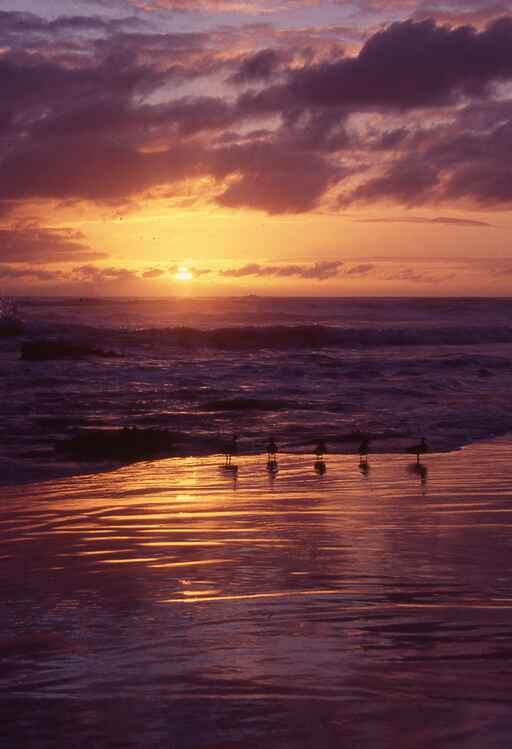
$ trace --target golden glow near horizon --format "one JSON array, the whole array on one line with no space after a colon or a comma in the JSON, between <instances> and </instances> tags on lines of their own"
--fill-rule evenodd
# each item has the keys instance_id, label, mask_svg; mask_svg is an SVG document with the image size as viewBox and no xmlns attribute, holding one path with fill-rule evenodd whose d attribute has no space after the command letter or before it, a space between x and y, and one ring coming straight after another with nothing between
<instances>
[{"instance_id":1,"label":"golden glow near horizon","mask_svg":"<svg viewBox=\"0 0 512 749\"><path fill-rule=\"evenodd\" d=\"M48 230L77 232L77 249L71 248L72 260L59 253L44 266L50 273L49 278L27 277L23 287L28 294L34 289L57 293L63 288L68 292L85 295L92 283L98 293L165 296L170 293L225 296L234 294L305 295L423 295L472 294L477 284L480 294L506 294L509 288L511 276L495 274L496 267L506 264L503 255L504 234L512 225L511 219L501 215L499 225L469 226L438 223L436 211L417 211L416 218L398 210L394 221L366 221L364 210L353 210L350 215L341 216L319 211L299 215L271 216L256 211L213 208L209 211L176 211L148 200L130 213L117 218L96 213L90 208L82 215L75 208L63 208L59 214L60 224L48 224ZM315 263L339 262L339 269L325 275L309 272ZM24 280L15 275L4 280L6 291L19 288ZM481 248L485 237L488 256L483 260ZM493 216L482 214L481 220L491 222Z\"/></svg>"},{"instance_id":2,"label":"golden glow near horizon","mask_svg":"<svg viewBox=\"0 0 512 749\"><path fill-rule=\"evenodd\" d=\"M512 87L506 55L512 44L511 14L482 0L467 0L468 9L455 10L433 9L431 22L424 23L424 0L343 0L347 23L339 24L340 0L296 2L291 22L278 1L215 3L180 3L180 30L176 29L174 4L168 0L96 0L97 7L76 17L77 0L60 0L72 56L63 47L55 0L20 0L2 16L1 58L18 70L5 125L0 220L2 293L89 296L243 295L342 296L509 295L512 287L507 236L512 227L504 129L509 126ZM471 75L482 83L482 90L474 91L465 68L455 65L462 30L471 22L467 53L478 61ZM505 37L490 65L478 52L493 47L499 28ZM111 52L119 67L119 76L108 76L104 62ZM442 49L446 57L437 62L447 75L439 77L428 61ZM128 33L122 11L123 5L136 29L140 21L144 33ZM408 75L397 90L401 59L407 59ZM31 89L34 60L38 61L41 85ZM115 97L116 118L102 105ZM29 9L30 20L20 26L19 12ZM268 12L279 12L278 25L269 24ZM374 80L382 81L380 95L375 97ZM249 7L253 24L247 25Z\"/></svg>"},{"instance_id":3,"label":"golden glow near horizon","mask_svg":"<svg viewBox=\"0 0 512 749\"><path fill-rule=\"evenodd\" d=\"M183 282L192 280L194 277L186 265L179 266L177 271L174 275L174 279Z\"/></svg>"}]
</instances>

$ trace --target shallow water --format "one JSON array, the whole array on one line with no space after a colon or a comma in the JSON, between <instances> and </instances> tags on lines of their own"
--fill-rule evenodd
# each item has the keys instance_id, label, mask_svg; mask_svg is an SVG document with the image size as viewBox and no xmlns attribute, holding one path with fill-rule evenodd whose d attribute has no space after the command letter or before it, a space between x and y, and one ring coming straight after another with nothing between
<instances>
[{"instance_id":1,"label":"shallow water","mask_svg":"<svg viewBox=\"0 0 512 749\"><path fill-rule=\"evenodd\" d=\"M465 747L476 749L507 746L512 725L512 595L510 562L512 547L512 441L503 440L425 459L426 475L415 472L408 456L371 455L368 475L361 474L354 456L330 456L325 475L316 474L309 457L280 455L278 475L270 478L261 457L240 457L237 480L219 469L220 458L168 460L132 466L110 473L4 490L0 522L1 575L0 702L3 747L165 747L223 749L230 747Z\"/></svg>"}]
</instances>

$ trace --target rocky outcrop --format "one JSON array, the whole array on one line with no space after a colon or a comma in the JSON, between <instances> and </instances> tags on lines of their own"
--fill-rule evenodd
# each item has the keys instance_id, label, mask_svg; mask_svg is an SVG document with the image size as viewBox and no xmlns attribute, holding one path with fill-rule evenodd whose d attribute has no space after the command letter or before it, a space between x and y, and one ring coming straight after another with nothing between
<instances>
[{"instance_id":1,"label":"rocky outcrop","mask_svg":"<svg viewBox=\"0 0 512 749\"><path fill-rule=\"evenodd\" d=\"M106 461L115 461L128 462L172 455L176 440L176 435L166 430L156 429L140 429L135 427L122 429L104 430L83 430L69 439L58 442L55 446L56 450L67 457L75 460Z\"/></svg>"},{"instance_id":2,"label":"rocky outcrop","mask_svg":"<svg viewBox=\"0 0 512 749\"><path fill-rule=\"evenodd\" d=\"M86 344L62 341L54 341L43 340L22 343L21 358L28 361L40 361L62 359L69 359L76 360L91 357L116 357L120 355L116 352L99 349Z\"/></svg>"},{"instance_id":3,"label":"rocky outcrop","mask_svg":"<svg viewBox=\"0 0 512 749\"><path fill-rule=\"evenodd\" d=\"M15 306L12 304L0 299L0 338L5 337L12 337L17 336L23 333L24 327L22 321L18 318Z\"/></svg>"}]
</instances>

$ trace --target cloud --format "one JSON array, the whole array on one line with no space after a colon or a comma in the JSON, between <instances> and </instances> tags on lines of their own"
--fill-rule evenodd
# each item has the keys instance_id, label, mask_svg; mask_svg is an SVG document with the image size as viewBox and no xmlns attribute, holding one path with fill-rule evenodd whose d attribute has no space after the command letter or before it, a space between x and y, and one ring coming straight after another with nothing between
<instances>
[{"instance_id":1,"label":"cloud","mask_svg":"<svg viewBox=\"0 0 512 749\"><path fill-rule=\"evenodd\" d=\"M442 274L429 272L430 271L418 271L417 269L409 267L402 267L395 272L382 276L382 280L389 281L397 281L410 283L433 284L443 283L454 278L455 274L451 272Z\"/></svg>"},{"instance_id":2,"label":"cloud","mask_svg":"<svg viewBox=\"0 0 512 749\"><path fill-rule=\"evenodd\" d=\"M358 264L344 270L343 275L349 277L359 277L368 275L375 270L375 264L364 263L366 264Z\"/></svg>"},{"instance_id":3,"label":"cloud","mask_svg":"<svg viewBox=\"0 0 512 749\"><path fill-rule=\"evenodd\" d=\"M354 219L358 223L405 223L435 225L445 225L465 227L494 228L494 224L484 221L451 217L438 217L434 218L414 217L397 217L395 218L372 218Z\"/></svg>"},{"instance_id":4,"label":"cloud","mask_svg":"<svg viewBox=\"0 0 512 749\"><path fill-rule=\"evenodd\" d=\"M245 56L242 60L237 71L229 78L230 82L238 84L244 84L270 80L280 68L283 62L283 55L275 50L271 49L264 49L250 55Z\"/></svg>"},{"instance_id":5,"label":"cloud","mask_svg":"<svg viewBox=\"0 0 512 749\"><path fill-rule=\"evenodd\" d=\"M291 10L306 6L316 5L319 0L279 0L279 3L274 0L127 0L130 4L138 9L149 13L159 10L168 10L178 12L202 12L206 11L224 13L232 13L248 15L264 15Z\"/></svg>"},{"instance_id":6,"label":"cloud","mask_svg":"<svg viewBox=\"0 0 512 749\"><path fill-rule=\"evenodd\" d=\"M165 274L165 271L161 269L150 269L148 270L143 272L142 275L143 278L148 279L158 278Z\"/></svg>"},{"instance_id":7,"label":"cloud","mask_svg":"<svg viewBox=\"0 0 512 749\"><path fill-rule=\"evenodd\" d=\"M409 206L425 204L439 183L439 173L427 160L417 159L412 155L408 158L400 159L389 167L383 175L366 181L352 192L347 202L361 202L368 203L382 199L391 200Z\"/></svg>"},{"instance_id":8,"label":"cloud","mask_svg":"<svg viewBox=\"0 0 512 749\"><path fill-rule=\"evenodd\" d=\"M23 266L22 267L5 265L0 262L0 278L7 280L12 280L16 281L23 280L27 280L41 282L53 282L62 280L65 277L63 273L59 271L51 271L38 268Z\"/></svg>"},{"instance_id":9,"label":"cloud","mask_svg":"<svg viewBox=\"0 0 512 749\"><path fill-rule=\"evenodd\" d=\"M342 107L352 110L375 110L380 108L402 110L454 104L464 95L485 96L489 94L491 84L509 79L512 75L512 18L501 18L481 32L469 26L452 27L436 25L433 20L397 22L372 36L364 45L357 56L307 66L291 71L289 82L252 95L253 111L271 111L280 105L286 107Z\"/></svg>"},{"instance_id":10,"label":"cloud","mask_svg":"<svg viewBox=\"0 0 512 749\"><path fill-rule=\"evenodd\" d=\"M430 2L419 2L417 8L411 16L415 19L435 18L439 22L447 23L451 25L471 25L479 27L487 25L491 22L510 13L511 9L509 1L491 3L487 0L476 0L465 2L461 8L460 0L430 0Z\"/></svg>"},{"instance_id":11,"label":"cloud","mask_svg":"<svg viewBox=\"0 0 512 749\"><path fill-rule=\"evenodd\" d=\"M239 268L230 268L219 272L219 276L220 275L224 277L235 278L239 278L249 276L254 276L265 275L264 270L259 264L255 263L251 263Z\"/></svg>"},{"instance_id":12,"label":"cloud","mask_svg":"<svg viewBox=\"0 0 512 749\"><path fill-rule=\"evenodd\" d=\"M342 172L336 163L330 163L322 155L301 149L292 144L286 144L278 141L256 142L217 149L213 155L212 172L215 177L223 179L231 175L238 175L225 191L217 199L221 205L229 207L243 207L258 208L269 213L295 213L311 210L323 194L334 182L342 178Z\"/></svg>"},{"instance_id":13,"label":"cloud","mask_svg":"<svg viewBox=\"0 0 512 749\"><path fill-rule=\"evenodd\" d=\"M354 202L371 203L384 200L396 202L406 206L435 204L455 205L461 203L467 209L508 207L512 201L512 175L507 155L512 147L512 121L509 102L495 103L490 109L486 103L481 110L475 105L457 112L448 123L425 129L419 128L412 132L399 151L384 167L379 175L366 179L350 192L341 196L340 205L347 205ZM493 112L494 121L490 124L489 112ZM446 223L441 218L438 223Z\"/></svg>"},{"instance_id":14,"label":"cloud","mask_svg":"<svg viewBox=\"0 0 512 749\"><path fill-rule=\"evenodd\" d=\"M4 44L8 42L20 47L25 47L36 43L40 45L44 37L53 38L60 34L91 32L106 34L116 33L133 27L141 25L141 21L132 16L121 18L110 19L95 15L91 16L63 15L51 20L47 20L34 13L13 10L7 11L0 10L0 39Z\"/></svg>"},{"instance_id":15,"label":"cloud","mask_svg":"<svg viewBox=\"0 0 512 749\"><path fill-rule=\"evenodd\" d=\"M91 265L73 267L72 276L74 280L95 284L100 284L105 283L133 281L137 279L137 273L133 270L121 267L99 267Z\"/></svg>"},{"instance_id":16,"label":"cloud","mask_svg":"<svg viewBox=\"0 0 512 749\"><path fill-rule=\"evenodd\" d=\"M227 208L261 210L272 214L314 211L342 189L338 209L355 202L374 204L385 200L407 206L438 204L453 206L506 206L512 199L509 159L511 145L512 109L507 87L498 87L512 78L512 18L504 17L483 28L440 25L431 20L397 22L377 32L353 31L367 39L358 52L343 55L339 42L346 31L329 26L301 30L301 46L297 46L298 31L257 23L202 32L171 33L131 30L102 16L71 16L50 20L14 11L0 14L0 32L14 44L0 52L0 204L2 210L32 201L96 202L108 205L165 192L167 198L179 193L181 181L207 186L203 198ZM426 4L373 2L349 3L365 13L423 12ZM138 8L194 8L198 3L140 3ZM435 10L455 9L455 2L434 3ZM249 89L238 92L225 85L226 78ZM484 3L470 0L467 9L480 13Z\"/></svg>"},{"instance_id":17,"label":"cloud","mask_svg":"<svg viewBox=\"0 0 512 749\"><path fill-rule=\"evenodd\" d=\"M219 275L223 277L234 278L239 278L252 276L261 277L296 277L304 279L317 280L321 281L330 279L339 275L344 264L343 261L319 261L311 265L292 265L264 266L257 263L250 263L238 268L232 268L220 271Z\"/></svg>"},{"instance_id":18,"label":"cloud","mask_svg":"<svg viewBox=\"0 0 512 749\"><path fill-rule=\"evenodd\" d=\"M85 243L83 234L69 229L51 229L30 225L21 225L10 228L0 228L0 262L59 263L94 260L104 258L107 254L91 250Z\"/></svg>"}]
</instances>

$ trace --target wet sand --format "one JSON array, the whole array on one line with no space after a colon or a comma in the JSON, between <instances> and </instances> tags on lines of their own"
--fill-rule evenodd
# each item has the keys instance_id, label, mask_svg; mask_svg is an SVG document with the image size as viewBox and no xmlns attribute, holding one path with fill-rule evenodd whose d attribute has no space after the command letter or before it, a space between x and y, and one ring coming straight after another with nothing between
<instances>
[{"instance_id":1,"label":"wet sand","mask_svg":"<svg viewBox=\"0 0 512 749\"><path fill-rule=\"evenodd\" d=\"M504 439L424 458L427 474L414 471L411 456L371 455L368 475L360 472L356 456L328 456L325 475L314 472L312 457L279 455L279 471L273 479L265 469L265 457L237 457L238 479L221 470L221 457L165 460L128 466L112 472L2 489L0 517L0 671L1 747L175 747L186 749L341 747L425 747L504 748L511 732L512 640L512 440Z\"/></svg>"}]
</instances>

